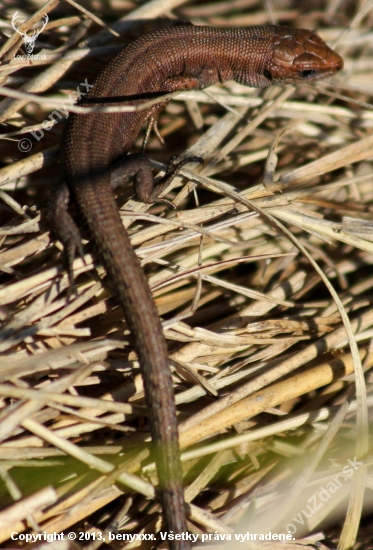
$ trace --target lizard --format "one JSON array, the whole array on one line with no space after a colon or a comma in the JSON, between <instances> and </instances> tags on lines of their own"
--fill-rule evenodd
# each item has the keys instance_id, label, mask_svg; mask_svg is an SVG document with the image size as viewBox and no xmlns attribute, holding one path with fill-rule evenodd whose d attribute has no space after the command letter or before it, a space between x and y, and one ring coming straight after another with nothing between
<instances>
[{"instance_id":1,"label":"lizard","mask_svg":"<svg viewBox=\"0 0 373 550\"><path fill-rule=\"evenodd\" d=\"M146 402L150 418L150 428L156 460L162 506L167 530L179 536L187 530L175 404L166 343L161 324L148 283L119 216L113 190L126 179L133 177L137 199L147 203L168 202L160 197L185 162L200 161L198 156L171 163L164 177L154 182L150 161L143 153L129 153L144 124L148 123L148 133L153 126L157 134L157 116L167 102L161 100L159 104L134 112L71 114L64 128L61 145L61 178L51 193L46 213L52 232L63 244L71 284L73 280L72 263L77 254L83 255L79 230L68 210L69 202L74 201L82 215L99 256L105 267L132 334L144 381ZM79 101L80 105L140 105L153 96L188 90L201 90L213 84L233 80L250 87L263 87L279 84L293 84L332 76L343 68L343 60L313 31L273 25L231 28L216 28L204 26L181 25L151 32L140 37L121 50L99 74L88 94ZM170 543L171 550L187 550L190 542L175 538Z\"/></svg>"}]
</instances>

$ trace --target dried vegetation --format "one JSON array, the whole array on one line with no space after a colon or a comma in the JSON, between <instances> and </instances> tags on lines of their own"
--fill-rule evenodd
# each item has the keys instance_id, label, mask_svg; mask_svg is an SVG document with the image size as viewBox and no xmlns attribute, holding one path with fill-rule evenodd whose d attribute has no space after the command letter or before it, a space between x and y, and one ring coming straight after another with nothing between
<instances>
[{"instance_id":1,"label":"dried vegetation","mask_svg":"<svg viewBox=\"0 0 373 550\"><path fill-rule=\"evenodd\" d=\"M280 23L315 29L345 58L345 71L330 81L297 87L249 90L234 83L176 96L159 119L165 147L153 136L146 152L160 170L172 154L203 156L205 164L188 168L167 193L178 209L170 212L159 206L148 209L130 198L133 189L123 190L117 200L154 294L169 346L179 416L187 501L191 503L190 533L215 533L203 546L215 544L216 534L292 532L296 538L280 548L312 547L327 548L372 548L373 528L368 519L372 504L368 418L373 401L371 381L373 318L373 210L372 2L308 2L240 0L209 3L152 0L138 7L131 1L84 2L84 8L55 0L29 2L27 9L15 0L4 5L0 117L1 121L0 336L0 541L6 543L12 532L31 533L86 532L92 538L78 543L89 550L100 547L108 533L156 533L162 529L159 505L153 500L156 478L149 441L141 378L129 334L111 288L87 241L85 261L75 260L77 295L66 300L68 282L59 251L40 222L40 208L58 174L58 147L62 125L43 124L54 110L61 114L85 78L91 81L105 60L133 37L168 22L146 20L169 16L217 26ZM15 53L23 55L21 36L11 30L10 21L18 8L24 31L48 13L50 22L39 36L34 53L46 59L14 59Z\"/></svg>"}]
</instances>

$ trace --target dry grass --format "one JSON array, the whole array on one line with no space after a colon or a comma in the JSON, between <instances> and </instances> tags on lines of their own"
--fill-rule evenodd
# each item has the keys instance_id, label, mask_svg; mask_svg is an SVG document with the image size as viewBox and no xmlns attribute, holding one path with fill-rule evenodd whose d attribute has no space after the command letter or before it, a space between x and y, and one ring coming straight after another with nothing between
<instances>
[{"instance_id":1,"label":"dry grass","mask_svg":"<svg viewBox=\"0 0 373 550\"><path fill-rule=\"evenodd\" d=\"M80 259L74 264L79 295L66 301L68 283L59 252L40 221L39 210L58 174L58 149L61 124L46 129L41 123L87 78L90 82L101 66L101 56L111 55L124 45L119 32L128 40L163 23L143 21L172 14L199 24L223 25L281 23L315 29L345 57L345 72L331 81L285 89L251 90L234 83L176 96L161 117L159 126L166 143L163 148L153 136L146 152L160 170L172 154L203 156L203 167L189 165L167 194L178 208L172 212L130 200L131 188L118 198L124 221L147 273L164 326L173 369L185 474L186 500L191 503L190 533L218 533L234 540L234 533L293 532L296 539L280 547L372 548L373 530L369 517L372 507L368 413L373 401L370 372L363 376L373 363L370 341L373 333L373 188L372 181L373 139L371 30L373 19L371 2L279 2L265 3L253 0L211 3L147 2L139 9L126 0L104 1L95 17L65 3L31 1L26 13L21 2L8 0L4 14L4 62L0 69L3 99L0 106L2 128L0 290L0 541L6 544L12 532L27 533L90 532L80 545L92 550L102 545L109 532L156 534L162 529L159 504L153 498L157 480L151 453L139 366L114 293L86 244L85 266ZM23 44L18 33L11 36L9 22L17 8L21 22L35 14L28 28L49 11L49 23L35 44L46 49L46 60L32 62L12 58ZM17 146L24 137L30 138L33 149L24 154ZM98 5L86 1L84 5L91 13ZM45 134L39 141L31 136L30 131ZM113 35L100 26L111 23ZM259 546L278 547L272 540ZM213 536L202 547L216 543Z\"/></svg>"}]
</instances>

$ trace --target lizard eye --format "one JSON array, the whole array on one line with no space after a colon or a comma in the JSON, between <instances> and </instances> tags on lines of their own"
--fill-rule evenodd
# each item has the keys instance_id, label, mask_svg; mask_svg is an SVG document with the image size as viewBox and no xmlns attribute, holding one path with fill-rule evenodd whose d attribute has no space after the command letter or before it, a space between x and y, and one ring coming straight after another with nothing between
<instances>
[{"instance_id":1,"label":"lizard eye","mask_svg":"<svg viewBox=\"0 0 373 550\"><path fill-rule=\"evenodd\" d=\"M316 75L317 71L314 69L310 69L306 70L302 70L298 71L299 76L303 79L307 79L311 78Z\"/></svg>"},{"instance_id":2,"label":"lizard eye","mask_svg":"<svg viewBox=\"0 0 373 550\"><path fill-rule=\"evenodd\" d=\"M272 79L272 74L269 70L265 69L263 72L264 77L271 81Z\"/></svg>"}]
</instances>

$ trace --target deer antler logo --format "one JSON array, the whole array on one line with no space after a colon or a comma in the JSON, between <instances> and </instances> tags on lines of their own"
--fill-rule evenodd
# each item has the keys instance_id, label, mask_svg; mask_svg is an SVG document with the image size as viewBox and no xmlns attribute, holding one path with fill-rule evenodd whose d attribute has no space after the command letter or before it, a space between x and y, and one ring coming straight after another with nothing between
<instances>
[{"instance_id":1,"label":"deer antler logo","mask_svg":"<svg viewBox=\"0 0 373 550\"><path fill-rule=\"evenodd\" d=\"M18 30L20 25L16 28L16 21L18 13L18 9L14 14L12 18L12 25L13 29L21 35L25 45L27 54L32 54L35 44L36 40L41 32L43 31L47 24L49 19L46 13L43 18L44 20L42 28L33 31L33 35L29 36L25 33Z\"/></svg>"}]
</instances>

